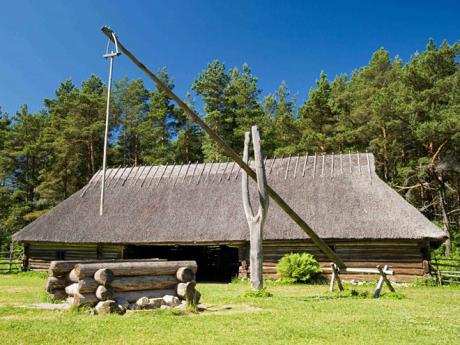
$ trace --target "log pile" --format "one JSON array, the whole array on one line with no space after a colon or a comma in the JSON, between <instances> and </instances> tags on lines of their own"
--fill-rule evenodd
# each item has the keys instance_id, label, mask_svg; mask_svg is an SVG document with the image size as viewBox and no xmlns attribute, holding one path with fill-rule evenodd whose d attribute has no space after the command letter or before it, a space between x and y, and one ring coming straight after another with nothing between
<instances>
[{"instance_id":1,"label":"log pile","mask_svg":"<svg viewBox=\"0 0 460 345\"><path fill-rule=\"evenodd\" d=\"M53 299L63 299L67 298L67 302L75 306L88 305L93 306L97 304L96 311L100 313L105 313L124 310L128 308L135 309L180 305L182 300L197 305L201 295L196 289L195 275L197 270L196 261L124 260L116 261L89 261L85 262L65 261L53 261L50 266L46 289Z\"/></svg>"}]
</instances>

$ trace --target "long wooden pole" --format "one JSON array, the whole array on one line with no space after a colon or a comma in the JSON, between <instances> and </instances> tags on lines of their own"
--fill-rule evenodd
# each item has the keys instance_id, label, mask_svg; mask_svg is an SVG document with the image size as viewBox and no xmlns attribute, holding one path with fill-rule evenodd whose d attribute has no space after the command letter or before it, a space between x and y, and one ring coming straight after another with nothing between
<instances>
[{"instance_id":1,"label":"long wooden pole","mask_svg":"<svg viewBox=\"0 0 460 345\"><path fill-rule=\"evenodd\" d=\"M137 66L153 80L159 89L163 90L170 98L174 100L183 111L207 133L220 146L227 156L234 160L254 181L257 181L256 174L242 159L234 150L229 147L219 135L215 132L184 102L164 83L129 51L120 41L117 36L118 48ZM330 260L334 262L342 269L347 268L344 263L332 250L314 231L282 198L279 194L274 191L271 187L267 185L267 191L269 195L288 215L311 239L315 244ZM113 43L115 34L110 28L105 26L101 30Z\"/></svg>"}]
</instances>

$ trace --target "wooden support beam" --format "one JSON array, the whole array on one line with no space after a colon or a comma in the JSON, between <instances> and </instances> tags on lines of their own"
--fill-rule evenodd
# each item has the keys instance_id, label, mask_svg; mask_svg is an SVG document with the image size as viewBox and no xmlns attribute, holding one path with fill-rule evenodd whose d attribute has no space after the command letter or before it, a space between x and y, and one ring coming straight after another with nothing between
<instances>
[{"instance_id":1,"label":"wooden support beam","mask_svg":"<svg viewBox=\"0 0 460 345\"><path fill-rule=\"evenodd\" d=\"M203 129L203 131L219 145L228 157L235 161L254 181L257 181L256 172L251 169L242 159L215 131L211 129L205 121L183 101L160 79L133 55L117 38L117 43L119 48L131 61L151 78L156 84L158 88L164 91L166 95L176 102L181 109L196 123ZM346 268L345 264L303 219L287 204L281 196L277 193L267 184L267 193L278 205L312 240L321 251L341 268ZM116 35L109 27L103 27L102 32L114 43Z\"/></svg>"},{"instance_id":2,"label":"wooden support beam","mask_svg":"<svg viewBox=\"0 0 460 345\"><path fill-rule=\"evenodd\" d=\"M305 172L308 160L308 152L306 152L304 163L302 171L302 177L306 176L305 175Z\"/></svg>"},{"instance_id":3,"label":"wooden support beam","mask_svg":"<svg viewBox=\"0 0 460 345\"><path fill-rule=\"evenodd\" d=\"M220 184L222 180L224 175L225 175L227 168L229 164L229 159L226 163L225 168L224 166L224 171L222 173L218 181L218 184Z\"/></svg>"},{"instance_id":4,"label":"wooden support beam","mask_svg":"<svg viewBox=\"0 0 460 345\"><path fill-rule=\"evenodd\" d=\"M206 167L206 162L204 162L203 168L200 173L196 182L197 186L198 185L200 181L204 171L205 171Z\"/></svg>"},{"instance_id":5,"label":"wooden support beam","mask_svg":"<svg viewBox=\"0 0 460 345\"><path fill-rule=\"evenodd\" d=\"M153 167L153 164L148 170L146 174L146 176L143 180L141 184L141 188L142 188L145 182L146 182L149 175Z\"/></svg>"},{"instance_id":6,"label":"wooden support beam","mask_svg":"<svg viewBox=\"0 0 460 345\"><path fill-rule=\"evenodd\" d=\"M374 294L374 298L378 298L380 295L381 291L383 287L384 281L383 276L381 275L377 284L376 290L375 290ZM386 270L388 266L386 264L384 267L384 271Z\"/></svg>"},{"instance_id":7,"label":"wooden support beam","mask_svg":"<svg viewBox=\"0 0 460 345\"><path fill-rule=\"evenodd\" d=\"M372 177L371 170L370 162L369 153L366 153L367 161L367 165L368 173L370 178Z\"/></svg>"},{"instance_id":8,"label":"wooden support beam","mask_svg":"<svg viewBox=\"0 0 460 345\"><path fill-rule=\"evenodd\" d=\"M183 178L181 183L183 184L185 181L191 164L191 161L189 161L189 164L188 162L187 167Z\"/></svg>"},{"instance_id":9,"label":"wooden support beam","mask_svg":"<svg viewBox=\"0 0 460 345\"><path fill-rule=\"evenodd\" d=\"M323 152L322 157L322 162L321 173L321 177L324 177L325 159L325 155Z\"/></svg>"},{"instance_id":10,"label":"wooden support beam","mask_svg":"<svg viewBox=\"0 0 460 345\"><path fill-rule=\"evenodd\" d=\"M119 177L115 180L114 187L117 186L117 185L119 181L123 176L125 172L128 167L126 167L128 166L124 167Z\"/></svg>"},{"instance_id":11,"label":"wooden support beam","mask_svg":"<svg viewBox=\"0 0 460 345\"><path fill-rule=\"evenodd\" d=\"M233 163L232 166L232 167L229 174L228 175L226 180L229 181L233 173L234 168L236 164L237 163Z\"/></svg>"},{"instance_id":12,"label":"wooden support beam","mask_svg":"<svg viewBox=\"0 0 460 345\"><path fill-rule=\"evenodd\" d=\"M286 180L288 176L290 165L291 158L291 154L289 154L288 160L285 173L284 179Z\"/></svg>"},{"instance_id":13,"label":"wooden support beam","mask_svg":"<svg viewBox=\"0 0 460 345\"><path fill-rule=\"evenodd\" d=\"M351 156L351 152L350 150L348 154L349 162L349 171L351 175L352 173L352 161Z\"/></svg>"},{"instance_id":14,"label":"wooden support beam","mask_svg":"<svg viewBox=\"0 0 460 345\"><path fill-rule=\"evenodd\" d=\"M214 165L214 161L211 161L211 164L209 169L206 175L204 182L206 182L208 179L212 171L213 165Z\"/></svg>"},{"instance_id":15,"label":"wooden support beam","mask_svg":"<svg viewBox=\"0 0 460 345\"><path fill-rule=\"evenodd\" d=\"M385 265L383 270L379 264L377 267L377 269L381 276L378 283L377 288L374 293L374 297L377 298L380 296L380 293L383 286L383 282L385 282L391 292L395 292L395 290L392 285L387 276L385 272L385 269L388 267L386 266Z\"/></svg>"},{"instance_id":16,"label":"wooden support beam","mask_svg":"<svg viewBox=\"0 0 460 345\"><path fill-rule=\"evenodd\" d=\"M133 170L135 169L133 167L128 170L128 174L127 175L123 181L122 186L124 186Z\"/></svg>"},{"instance_id":17,"label":"wooden support beam","mask_svg":"<svg viewBox=\"0 0 460 345\"><path fill-rule=\"evenodd\" d=\"M339 271L336 264L334 263L331 264L332 273L330 285L330 292L333 292L334 286L334 281L337 281L337 285L340 291L344 291L340 276Z\"/></svg>"},{"instance_id":18,"label":"wooden support beam","mask_svg":"<svg viewBox=\"0 0 460 345\"><path fill-rule=\"evenodd\" d=\"M276 155L275 155L272 160L272 165L271 165L269 170L268 173L269 174L270 174L273 168L276 163Z\"/></svg>"},{"instance_id":19,"label":"wooden support beam","mask_svg":"<svg viewBox=\"0 0 460 345\"><path fill-rule=\"evenodd\" d=\"M160 167L161 166L156 166L155 170L151 178L147 187L148 188L149 188L154 180L155 176L158 171Z\"/></svg>"},{"instance_id":20,"label":"wooden support beam","mask_svg":"<svg viewBox=\"0 0 460 345\"><path fill-rule=\"evenodd\" d=\"M139 176L135 181L133 185L134 187L142 177L142 175L144 172L147 166L144 165L141 170L140 166L139 169L140 171Z\"/></svg>"},{"instance_id":21,"label":"wooden support beam","mask_svg":"<svg viewBox=\"0 0 460 345\"><path fill-rule=\"evenodd\" d=\"M316 151L314 155L313 170L313 178L315 177L316 169L317 159L317 155Z\"/></svg>"},{"instance_id":22,"label":"wooden support beam","mask_svg":"<svg viewBox=\"0 0 460 345\"><path fill-rule=\"evenodd\" d=\"M299 156L296 156L296 161L294 169L294 180L296 177L297 171L299 160Z\"/></svg>"},{"instance_id":23,"label":"wooden support beam","mask_svg":"<svg viewBox=\"0 0 460 345\"><path fill-rule=\"evenodd\" d=\"M158 181L156 185L157 186L160 184L161 180L165 174L168 167L168 163L167 162L162 173L160 176Z\"/></svg>"},{"instance_id":24,"label":"wooden support beam","mask_svg":"<svg viewBox=\"0 0 460 345\"><path fill-rule=\"evenodd\" d=\"M86 186L83 190L80 196L81 197L83 197L88 189L89 189L96 177L97 176L100 174L98 173L102 170L98 170L91 178L87 185Z\"/></svg>"},{"instance_id":25,"label":"wooden support beam","mask_svg":"<svg viewBox=\"0 0 460 345\"><path fill-rule=\"evenodd\" d=\"M331 158L331 177L333 177L334 173L334 153L332 153Z\"/></svg>"}]
</instances>

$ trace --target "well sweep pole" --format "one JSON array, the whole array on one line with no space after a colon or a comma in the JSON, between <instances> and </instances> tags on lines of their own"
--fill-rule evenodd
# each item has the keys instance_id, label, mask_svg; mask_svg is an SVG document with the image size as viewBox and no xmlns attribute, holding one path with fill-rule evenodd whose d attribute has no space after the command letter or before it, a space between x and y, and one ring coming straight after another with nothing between
<instances>
[{"instance_id":1,"label":"well sweep pole","mask_svg":"<svg viewBox=\"0 0 460 345\"><path fill-rule=\"evenodd\" d=\"M198 124L211 138L219 144L227 156L234 160L254 181L257 181L256 173L250 168L234 150L229 147L219 135L215 132L184 102L164 83L142 63L127 49L122 44L111 29L105 26L101 30L112 42L117 41L119 49L137 66L149 76L154 81L158 88L162 90L182 108L186 114L190 116L192 120ZM336 263L338 267L342 269L347 268L344 263L334 252L314 231L283 199L279 194L274 191L271 187L267 185L267 191L269 195L288 215L311 239L320 250L331 260Z\"/></svg>"}]
</instances>

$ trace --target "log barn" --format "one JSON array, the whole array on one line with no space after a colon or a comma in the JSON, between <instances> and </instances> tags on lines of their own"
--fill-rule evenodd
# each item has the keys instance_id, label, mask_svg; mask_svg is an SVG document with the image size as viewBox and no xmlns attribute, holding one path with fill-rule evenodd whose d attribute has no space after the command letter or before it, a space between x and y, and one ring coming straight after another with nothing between
<instances>
[{"instance_id":1,"label":"log barn","mask_svg":"<svg viewBox=\"0 0 460 345\"><path fill-rule=\"evenodd\" d=\"M160 258L174 260L196 260L198 264L198 280L228 281L235 276L245 277L248 271L249 255L248 245L249 231L243 210L241 190L241 170L232 162L111 168L107 170L105 196L104 215L99 215L101 172L96 173L86 186L14 235L14 240L25 245L25 262L32 271L46 269L51 260ZM394 280L404 282L429 273L430 252L444 241L446 235L376 175L373 154L309 155L266 160L267 181L332 249L344 260L348 267L374 267L379 264L387 264L395 271ZM307 236L273 201L270 206L264 232L264 277L276 278L276 264L284 254L292 252L307 252L313 254L322 265L329 265L330 261L314 246ZM372 279L372 277L348 276L352 278ZM254 192L256 183L251 183Z\"/></svg>"}]
</instances>

